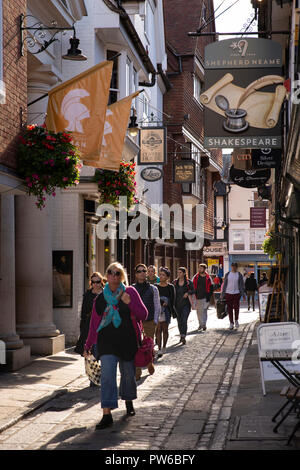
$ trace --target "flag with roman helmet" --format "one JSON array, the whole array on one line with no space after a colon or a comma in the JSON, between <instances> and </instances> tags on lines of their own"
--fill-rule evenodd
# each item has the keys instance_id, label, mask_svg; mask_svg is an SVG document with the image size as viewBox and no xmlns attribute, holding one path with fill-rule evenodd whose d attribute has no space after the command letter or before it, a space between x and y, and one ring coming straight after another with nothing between
<instances>
[{"instance_id":1,"label":"flag with roman helmet","mask_svg":"<svg viewBox=\"0 0 300 470\"><path fill-rule=\"evenodd\" d=\"M84 158L83 162L85 165L108 170L119 171L122 157L123 148L129 121L132 101L141 91L138 91L110 105L107 109L103 135L101 152L99 152L99 157L97 161Z\"/></svg>"},{"instance_id":2,"label":"flag with roman helmet","mask_svg":"<svg viewBox=\"0 0 300 470\"><path fill-rule=\"evenodd\" d=\"M47 116L45 121L47 129L55 132L70 131L73 136L73 143L80 149L82 159L87 158L91 160L98 160L101 149L111 78L113 63L112 61L104 61L65 82L49 91L49 98L47 112Z\"/></svg>"}]
</instances>

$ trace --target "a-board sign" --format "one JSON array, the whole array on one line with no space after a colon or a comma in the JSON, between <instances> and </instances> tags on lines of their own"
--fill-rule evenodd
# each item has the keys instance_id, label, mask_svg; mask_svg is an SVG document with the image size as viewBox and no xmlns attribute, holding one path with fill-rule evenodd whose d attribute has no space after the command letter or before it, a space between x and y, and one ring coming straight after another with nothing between
<instances>
[{"instance_id":1,"label":"a-board sign","mask_svg":"<svg viewBox=\"0 0 300 470\"><path fill-rule=\"evenodd\" d=\"M275 350L291 350L293 347L299 350L299 344L297 347L297 342L300 341L300 325L295 322L279 322L277 323L272 323L262 324L258 326L257 331L258 349L260 361L261 379L263 394L266 394L265 381L283 380L285 379L278 369L273 366L271 362L267 361L262 361L261 358L263 355L264 351ZM289 371L300 371L300 361L281 361L282 365Z\"/></svg>"}]
</instances>

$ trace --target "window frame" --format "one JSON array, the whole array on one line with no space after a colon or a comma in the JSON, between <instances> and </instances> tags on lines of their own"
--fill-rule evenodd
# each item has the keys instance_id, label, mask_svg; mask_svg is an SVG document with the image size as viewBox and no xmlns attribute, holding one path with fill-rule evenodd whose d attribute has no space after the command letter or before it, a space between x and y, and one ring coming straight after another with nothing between
<instances>
[{"instance_id":1,"label":"window frame","mask_svg":"<svg viewBox=\"0 0 300 470\"><path fill-rule=\"evenodd\" d=\"M113 62L113 66L111 82L109 92L109 98L108 105L115 103L119 99L120 89L120 72L119 57L116 57ZM110 49L106 49L106 57L108 61L110 56L116 55L120 52L118 51L114 51ZM113 88L112 85L114 81L115 80L116 80L117 88Z\"/></svg>"},{"instance_id":2,"label":"window frame","mask_svg":"<svg viewBox=\"0 0 300 470\"><path fill-rule=\"evenodd\" d=\"M246 236L245 229L233 229L231 233L232 239L232 251L245 251L246 247ZM243 245L243 248L235 248L235 244L236 245L239 243L234 241L234 236L236 233L240 233L242 235L240 245L244 244Z\"/></svg>"}]
</instances>

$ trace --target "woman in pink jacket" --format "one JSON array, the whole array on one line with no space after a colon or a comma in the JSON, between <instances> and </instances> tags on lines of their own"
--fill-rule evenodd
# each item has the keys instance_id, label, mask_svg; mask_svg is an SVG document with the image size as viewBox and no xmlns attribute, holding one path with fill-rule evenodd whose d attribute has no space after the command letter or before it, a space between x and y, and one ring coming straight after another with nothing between
<instances>
[{"instance_id":1,"label":"woman in pink jacket","mask_svg":"<svg viewBox=\"0 0 300 470\"><path fill-rule=\"evenodd\" d=\"M139 322L147 318L148 312L137 291L132 287L127 287L127 276L123 267L120 263L112 263L106 270L107 283L102 293L95 299L90 325L89 334L85 346L84 356L89 355L92 345L97 343L97 357L101 362L101 406L103 410L103 417L95 429L103 429L113 424L111 410L118 408L117 369L118 362L121 374L120 387L120 396L126 403L127 415L134 416L135 412L132 401L137 398L134 358L137 351L140 338Z\"/></svg>"}]
</instances>

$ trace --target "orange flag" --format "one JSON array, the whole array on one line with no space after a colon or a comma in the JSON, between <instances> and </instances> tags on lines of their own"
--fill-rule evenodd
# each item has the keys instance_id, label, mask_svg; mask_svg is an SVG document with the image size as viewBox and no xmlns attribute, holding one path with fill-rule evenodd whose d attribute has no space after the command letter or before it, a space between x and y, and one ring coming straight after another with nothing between
<instances>
[{"instance_id":1,"label":"orange flag","mask_svg":"<svg viewBox=\"0 0 300 470\"><path fill-rule=\"evenodd\" d=\"M73 143L79 148L82 158L98 159L101 150L105 120L113 63L112 61L105 61L91 68L49 91L49 98L47 112L47 116L45 121L47 129L55 132L70 131L73 136Z\"/></svg>"},{"instance_id":2,"label":"orange flag","mask_svg":"<svg viewBox=\"0 0 300 470\"><path fill-rule=\"evenodd\" d=\"M120 165L126 133L130 116L131 106L132 99L136 97L141 91L138 91L121 100L112 104L107 108L101 152L97 161L86 158L83 159L83 163L88 166L92 166L98 168L119 171Z\"/></svg>"}]
</instances>

